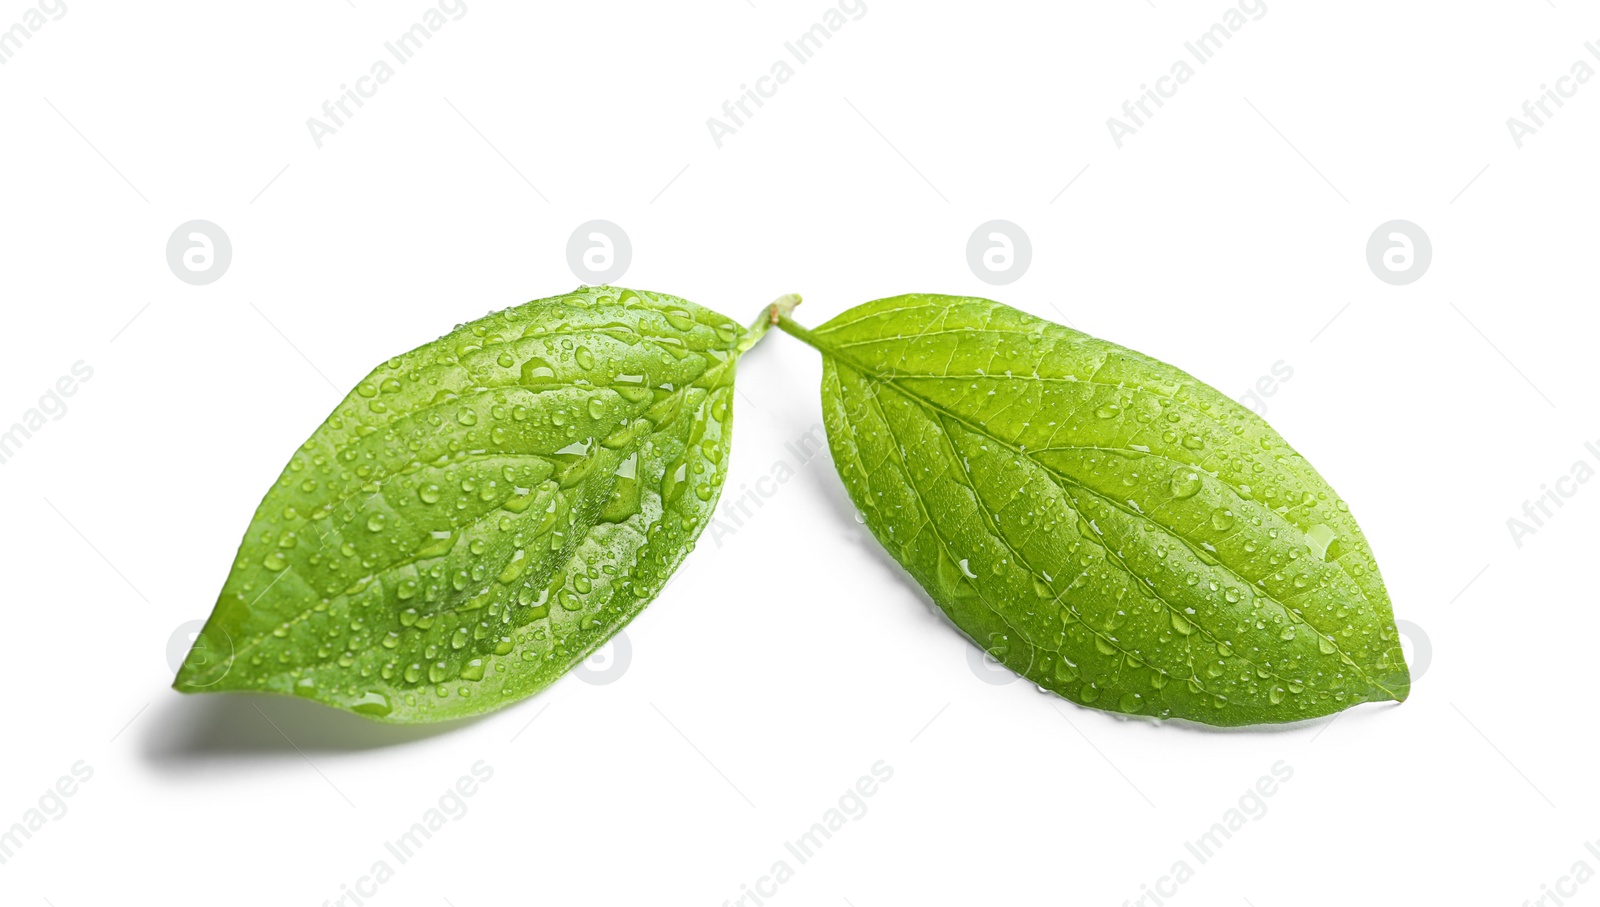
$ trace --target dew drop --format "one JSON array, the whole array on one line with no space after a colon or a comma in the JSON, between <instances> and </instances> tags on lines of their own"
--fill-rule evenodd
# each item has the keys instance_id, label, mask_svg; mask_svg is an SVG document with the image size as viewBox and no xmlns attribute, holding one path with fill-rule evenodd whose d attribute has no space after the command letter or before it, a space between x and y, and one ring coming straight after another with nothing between
<instances>
[{"instance_id":1,"label":"dew drop","mask_svg":"<svg viewBox=\"0 0 1600 907\"><path fill-rule=\"evenodd\" d=\"M374 717L380 717L388 715L392 710L392 704L387 695L377 691L368 691L349 703L349 708L356 713Z\"/></svg>"},{"instance_id":2,"label":"dew drop","mask_svg":"<svg viewBox=\"0 0 1600 907\"><path fill-rule=\"evenodd\" d=\"M523 364L521 371L521 381L525 384L536 384L549 382L555 378L555 372L548 362L537 358L532 358Z\"/></svg>"}]
</instances>

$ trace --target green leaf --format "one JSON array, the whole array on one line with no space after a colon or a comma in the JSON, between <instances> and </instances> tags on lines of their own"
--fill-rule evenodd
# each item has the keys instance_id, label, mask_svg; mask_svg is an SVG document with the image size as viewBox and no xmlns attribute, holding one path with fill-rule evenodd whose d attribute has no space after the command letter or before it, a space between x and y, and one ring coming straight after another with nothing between
<instances>
[{"instance_id":1,"label":"green leaf","mask_svg":"<svg viewBox=\"0 0 1600 907\"><path fill-rule=\"evenodd\" d=\"M295 694L392 723L432 722L490 711L540 691L614 635L659 592L709 520L727 469L735 360L766 328L747 331L719 314L673 296L599 286L516 306L465 325L372 371L296 452L254 515L209 621L173 685L182 692L245 690Z\"/></svg>"},{"instance_id":2,"label":"green leaf","mask_svg":"<svg viewBox=\"0 0 1600 907\"><path fill-rule=\"evenodd\" d=\"M1260 418L1225 395L1169 365L989 300L910 294L867 303L810 332L785 318L780 326L822 351L824 420L835 464L869 529L961 630L1005 664L1042 687L1093 708L1230 726L1295 720L1328 714L1360 702L1405 699L1410 684L1387 594L1370 548L1345 504L1309 464Z\"/></svg>"}]
</instances>

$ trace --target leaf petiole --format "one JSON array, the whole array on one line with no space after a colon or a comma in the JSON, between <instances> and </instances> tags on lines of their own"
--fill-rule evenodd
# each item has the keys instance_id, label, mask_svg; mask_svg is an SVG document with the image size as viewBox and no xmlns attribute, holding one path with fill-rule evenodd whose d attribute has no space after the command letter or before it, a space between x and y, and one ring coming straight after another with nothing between
<instances>
[{"instance_id":1,"label":"leaf petiole","mask_svg":"<svg viewBox=\"0 0 1600 907\"><path fill-rule=\"evenodd\" d=\"M746 335L736 347L736 354L741 355L750 349L763 338L771 326L786 318L802 300L800 295L791 293L779 297L763 309L761 313L748 329Z\"/></svg>"},{"instance_id":2,"label":"leaf petiole","mask_svg":"<svg viewBox=\"0 0 1600 907\"><path fill-rule=\"evenodd\" d=\"M799 324L788 317L789 312L780 312L775 315L774 323L782 330L820 351L824 350L810 330Z\"/></svg>"}]
</instances>

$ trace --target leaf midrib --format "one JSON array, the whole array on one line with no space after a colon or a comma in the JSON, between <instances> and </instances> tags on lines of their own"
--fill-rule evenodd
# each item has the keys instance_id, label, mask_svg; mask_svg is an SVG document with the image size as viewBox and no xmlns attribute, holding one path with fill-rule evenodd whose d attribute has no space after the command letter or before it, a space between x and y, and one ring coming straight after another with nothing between
<instances>
[{"instance_id":1,"label":"leaf midrib","mask_svg":"<svg viewBox=\"0 0 1600 907\"><path fill-rule=\"evenodd\" d=\"M989 431L983 426L974 424L910 389L903 386L874 368L865 366L852 356L839 351L837 345L823 342L816 344L820 352L846 362L849 367L874 380L894 388L897 392L936 413L954 419L975 433L987 438L1025 458L1055 478L1103 499L1133 517L1160 525L1147 514L1134 514L1115 502L1034 458L1031 453L1012 442ZM1276 605L1292 620L1304 626L1321 639L1327 640L1344 663L1350 665L1369 685L1394 697L1395 692L1375 680L1331 638L1309 623L1305 617L1271 595L1263 593L1262 597ZM1217 564L1241 581L1252 587L1259 588L1238 575L1231 567L1218 559ZM1167 527L1162 528L1194 552L1194 547L1187 539ZM1368 605L1372 604L1361 585L1351 577L1353 585ZM961 380L964 376L944 375L921 376L943 380ZM1110 385L1106 382L1094 382L1091 377L1087 383L1126 388L1125 384ZM1168 397L1175 404L1189 408L1183 401ZM1339 568L1348 575L1348 570L1342 563L1335 561ZM969 377L1001 378L1005 376L974 375ZM1237 490L1223 482L1233 493L1237 495ZM1209 422L1210 418L1196 412ZM1009 380L1033 380L1013 378Z\"/></svg>"},{"instance_id":2,"label":"leaf midrib","mask_svg":"<svg viewBox=\"0 0 1600 907\"><path fill-rule=\"evenodd\" d=\"M1135 660L1146 667L1168 676L1173 676L1169 672L1151 663L1147 658L1126 649L1118 641L1097 628L1069 602L1062 600L1083 574L1081 572L1071 583L1053 598L1052 602L1066 605L1070 614L1090 632L1127 657ZM965 477L965 484L972 493L980 511L980 515L989 531L1016 559L1033 578L1044 578L1042 571L1037 570L1020 551L1005 538L986 510L982 494L978 491L975 480L963 464L962 472ZM1172 613L1194 625L1204 638L1210 640L1214 645L1221 644L1213 632L1207 629L1180 612L1177 606L1167 600L1151 586L1150 591L1160 603ZM1098 533L1102 548L1108 556L1115 560L1129 576L1142 579L1139 574L1129 568ZM1291 680L1272 670L1266 669L1235 649L1235 654L1243 661L1260 671L1264 669L1269 676L1288 684ZM993 607L988 605L987 597L982 595L980 589L980 595L991 612L1014 631L1018 629L1006 617ZM886 427L891 424L875 394L869 394L868 398L872 401ZM954 462L961 463L962 458L952 445L947 430L942 440L949 446L949 452ZM936 524L927 513L925 508L922 508L925 517L948 554L948 546L944 545ZM898 394L908 399L915 400L920 399L892 383L884 382ZM971 429L967 422L936 408L935 413L939 416L950 419ZM902 464L902 469L906 473L908 482L913 482L910 470ZM1030 459L1039 468L1053 475L1049 468ZM984 432L973 432L983 437L993 437ZM856 370L865 377L869 377L867 373ZM919 507L921 507L921 496L918 494ZM1018 630L1020 636L1027 637ZM1084 489L1092 494L1092 490ZM1007 445L1008 449L1014 449Z\"/></svg>"},{"instance_id":3,"label":"leaf midrib","mask_svg":"<svg viewBox=\"0 0 1600 907\"><path fill-rule=\"evenodd\" d=\"M720 361L701 371L694 382L685 383L673 392L674 398L700 386L700 381L710 376L716 376L709 386L701 389L706 390L708 400L711 391L721 386L721 373L735 366L738 357L730 355L727 359ZM257 635L255 639L243 646L233 650L233 656L222 666L228 671L237 662L238 658L263 644L272 635L271 630ZM282 577L295 570L292 563L274 577L273 582L267 586L247 608L253 608ZM639 437L630 445L629 450L636 449L644 439L656 433L652 431ZM338 503L343 504L363 492L358 490L341 498ZM463 524L457 529L463 529L483 522L481 518L471 523ZM372 494L376 495L382 494L382 486L392 476L379 480L380 490ZM296 622L304 620L307 614L303 613L290 620ZM209 673L201 672L195 676L201 680L210 677ZM424 411L434 404L414 411L408 411L407 416ZM448 608L439 612L440 614L456 612L456 608ZM325 537L320 537L318 551L325 543ZM578 539L575 533L572 544L576 546ZM499 387L522 386L520 385L500 385ZM525 456L539 456L534 453ZM310 525L310 519L303 525ZM592 530L592 524L585 534ZM495 389L486 387L485 391Z\"/></svg>"}]
</instances>

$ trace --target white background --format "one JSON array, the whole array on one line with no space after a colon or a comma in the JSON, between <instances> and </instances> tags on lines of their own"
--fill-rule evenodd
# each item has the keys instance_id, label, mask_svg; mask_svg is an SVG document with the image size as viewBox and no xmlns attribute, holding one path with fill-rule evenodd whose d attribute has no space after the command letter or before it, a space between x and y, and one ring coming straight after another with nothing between
<instances>
[{"instance_id":1,"label":"white background","mask_svg":"<svg viewBox=\"0 0 1600 907\"><path fill-rule=\"evenodd\" d=\"M1600 882L1561 882L1580 860L1600 872L1592 726L1600 482L1589 482L1519 547L1506 522L1600 446L1595 389L1598 81L1585 85L1518 149L1505 122L1600 42L1600 15L1575 3L1268 5L1119 149L1105 123L1229 8L1217 3L916 3L873 0L718 148L705 123L829 8L822 2L468 4L319 150L305 124L425 11L424 2L68 3L1 67L0 429L21 417L79 360L94 374L0 470L5 731L0 741L0 829L18 821L80 759L94 774L0 869L0 902L61 907L118 903L322 905L388 859L395 872L368 905L725 904L786 859L795 871L767 904L1133 903L1183 858L1194 871L1167 904L1525 903L1552 885L1600 903ZM581 221L615 221L634 245L622 284L678 294L747 322L774 295L804 293L799 321L816 325L853 304L910 290L986 295L1162 358L1235 395L1282 362L1294 372L1267 401L1268 417L1348 499L1374 547L1419 667L1412 699L1289 728L1231 732L1118 720L971 666L973 652L860 526L825 455L811 461L720 547L707 532L674 583L628 630L632 661L608 686L569 677L532 700L447 730L391 729L298 701L174 694L166 649L177 628L208 613L253 507L295 447L370 366L492 309L572 288L565 244ZM817 355L775 334L742 363L727 504L820 420ZM1427 230L1434 260L1420 281L1391 287L1368 269L1364 248L1376 225L1398 217ZM1016 283L991 288L969 269L964 247L976 225L998 217L1027 230L1034 260ZM208 287L179 282L163 255L174 228L201 217L232 237L231 267ZM480 759L494 777L404 866L383 850ZM784 850L880 759L894 770L859 815L802 866ZM1204 865L1185 850L1281 760L1294 773ZM5 0L0 29L22 21L29 4Z\"/></svg>"}]
</instances>

